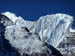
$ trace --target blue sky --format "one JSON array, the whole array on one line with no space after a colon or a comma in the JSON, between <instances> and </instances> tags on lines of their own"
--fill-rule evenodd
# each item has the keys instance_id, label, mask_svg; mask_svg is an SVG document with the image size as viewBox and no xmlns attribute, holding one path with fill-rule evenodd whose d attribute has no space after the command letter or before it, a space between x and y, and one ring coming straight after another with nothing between
<instances>
[{"instance_id":1,"label":"blue sky","mask_svg":"<svg viewBox=\"0 0 75 56\"><path fill-rule=\"evenodd\" d=\"M75 1L73 0L0 0L0 14L2 12L9 11L14 13L18 16L22 16L25 20L30 20L34 21L38 19L39 19L40 16L43 16L48 14L61 13L70 14L68 15L74 16L75 19Z\"/></svg>"}]
</instances>

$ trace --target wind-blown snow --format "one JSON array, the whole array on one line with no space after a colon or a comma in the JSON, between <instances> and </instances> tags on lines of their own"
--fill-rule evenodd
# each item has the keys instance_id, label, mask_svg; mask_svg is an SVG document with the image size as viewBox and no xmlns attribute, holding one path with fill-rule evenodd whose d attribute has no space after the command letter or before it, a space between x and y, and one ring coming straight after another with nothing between
<instances>
[{"instance_id":1,"label":"wind-blown snow","mask_svg":"<svg viewBox=\"0 0 75 56\"><path fill-rule=\"evenodd\" d=\"M41 47L43 43L42 42L38 40L38 38L40 36L41 40L44 42L44 41L48 43L49 44L54 45L52 46L57 47L63 39L64 38L66 33L70 27L71 24L73 20L72 16L70 16L66 14L57 13L57 14L48 15L40 17L37 21L31 22L33 21L25 21L22 17L18 17L14 14L10 12L5 12L7 13L1 13L6 16L15 23L14 25L6 26L5 36L6 40L7 38L11 44L11 45L24 51L27 51L27 53L31 53L33 52L28 52L29 50L33 50L31 51L36 50L38 53L40 50L39 46L40 47ZM33 35L29 35L29 33L23 28L27 27L30 31L32 34ZM35 34L34 35L35 32L39 34L37 35L40 35L38 36ZM26 38L27 37L29 38Z\"/></svg>"}]
</instances>

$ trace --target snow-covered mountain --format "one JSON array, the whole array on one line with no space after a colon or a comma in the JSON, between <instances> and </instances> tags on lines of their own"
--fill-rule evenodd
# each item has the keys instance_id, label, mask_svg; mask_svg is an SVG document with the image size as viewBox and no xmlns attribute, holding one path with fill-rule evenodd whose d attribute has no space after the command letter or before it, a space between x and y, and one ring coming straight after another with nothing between
<instances>
[{"instance_id":1,"label":"snow-covered mountain","mask_svg":"<svg viewBox=\"0 0 75 56\"><path fill-rule=\"evenodd\" d=\"M48 15L40 17L37 21L31 22L33 21L27 21L25 20L21 17L20 16L18 17L14 14L10 12L4 12L6 13L1 13L1 15L4 15L3 18L0 19L0 25L1 23L0 27L1 25L0 29L3 30L1 29L5 28L5 33L4 31L5 35L4 33L5 40L6 38L12 46L16 48L19 48L20 49L19 53L20 52L32 53L33 50L33 53L35 49L37 51L35 52L40 52L42 48L41 47L43 44L43 42L46 42L51 45L55 47L56 48L60 43L66 35L66 32L68 32L70 27L73 20L72 16L65 14L58 13L56 14ZM30 50L32 51L27 51Z\"/></svg>"},{"instance_id":2,"label":"snow-covered mountain","mask_svg":"<svg viewBox=\"0 0 75 56\"><path fill-rule=\"evenodd\" d=\"M14 25L9 26L8 25L6 29L8 29L14 27L27 27L30 31L31 32L37 32L41 38L42 41L46 41L47 42L55 47L57 47L61 41L62 41L65 36L65 34L70 26L72 21L73 21L72 17L68 15L64 14L59 14L61 13L56 14L48 15L40 17L37 21L31 22L33 21L27 21L25 20L21 17L19 16L18 18L15 14L9 12L3 13L2 14L6 16L12 21Z\"/></svg>"}]
</instances>

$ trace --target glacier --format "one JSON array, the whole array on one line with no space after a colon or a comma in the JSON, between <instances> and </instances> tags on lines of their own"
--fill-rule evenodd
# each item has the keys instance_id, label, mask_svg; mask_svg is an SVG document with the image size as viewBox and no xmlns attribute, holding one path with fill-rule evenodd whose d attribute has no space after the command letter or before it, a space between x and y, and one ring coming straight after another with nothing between
<instances>
[{"instance_id":1,"label":"glacier","mask_svg":"<svg viewBox=\"0 0 75 56\"><path fill-rule=\"evenodd\" d=\"M36 21L30 21L24 20L21 16L17 17L14 13L9 12L5 12L0 14L7 16L5 17L9 17L4 19L3 20L2 18L0 22L4 25L5 29L5 35L4 33L5 39L9 40L9 42L13 47L18 48L19 48L20 51L18 52L25 52L30 54L31 52L32 54L32 50L34 52L39 52L40 54L41 49L44 49L42 48L43 42L45 42L55 47L56 49L58 46L65 37L67 32L68 32L71 26L73 19L73 17L69 15L60 13L53 14L44 16L42 16ZM26 27L29 31L29 32L24 28ZM30 49L31 51L29 51ZM41 40L38 40L39 39Z\"/></svg>"}]
</instances>

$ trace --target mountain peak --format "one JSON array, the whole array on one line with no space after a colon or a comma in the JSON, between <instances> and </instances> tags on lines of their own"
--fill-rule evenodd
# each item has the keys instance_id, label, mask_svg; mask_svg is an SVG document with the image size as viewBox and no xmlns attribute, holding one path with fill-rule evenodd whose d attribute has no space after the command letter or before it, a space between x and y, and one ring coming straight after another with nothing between
<instances>
[{"instance_id":1,"label":"mountain peak","mask_svg":"<svg viewBox=\"0 0 75 56\"><path fill-rule=\"evenodd\" d=\"M15 23L16 20L18 20L18 17L13 13L7 11L7 12L1 14L6 16Z\"/></svg>"}]
</instances>

